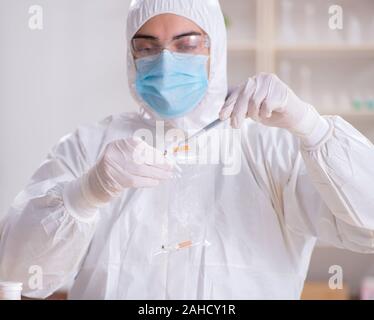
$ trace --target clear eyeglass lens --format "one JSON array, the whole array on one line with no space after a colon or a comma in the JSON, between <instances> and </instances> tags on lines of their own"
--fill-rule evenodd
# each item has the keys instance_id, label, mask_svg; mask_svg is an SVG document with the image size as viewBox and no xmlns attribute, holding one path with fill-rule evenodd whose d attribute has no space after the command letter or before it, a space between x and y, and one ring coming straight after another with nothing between
<instances>
[{"instance_id":1,"label":"clear eyeglass lens","mask_svg":"<svg viewBox=\"0 0 374 320\"><path fill-rule=\"evenodd\" d=\"M209 42L206 36L193 35L186 36L172 40L166 48L174 52L182 53L197 54L201 53L204 49L209 48ZM134 53L136 57L145 57L158 54L166 47L162 43L157 40L151 39L140 38L136 38L132 40L132 45Z\"/></svg>"}]
</instances>

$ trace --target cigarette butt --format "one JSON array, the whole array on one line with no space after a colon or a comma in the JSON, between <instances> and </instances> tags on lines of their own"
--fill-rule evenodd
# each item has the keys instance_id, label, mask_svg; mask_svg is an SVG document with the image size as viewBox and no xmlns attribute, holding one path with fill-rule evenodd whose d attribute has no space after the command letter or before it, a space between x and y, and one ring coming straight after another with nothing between
<instances>
[{"instance_id":1,"label":"cigarette butt","mask_svg":"<svg viewBox=\"0 0 374 320\"><path fill-rule=\"evenodd\" d=\"M173 149L174 154L175 153L183 151L188 151L190 150L189 145L185 145L183 146L178 146Z\"/></svg>"},{"instance_id":2,"label":"cigarette butt","mask_svg":"<svg viewBox=\"0 0 374 320\"><path fill-rule=\"evenodd\" d=\"M192 241L190 240L186 240L188 241L184 241L178 244L178 249L187 248L191 246L192 246Z\"/></svg>"}]
</instances>

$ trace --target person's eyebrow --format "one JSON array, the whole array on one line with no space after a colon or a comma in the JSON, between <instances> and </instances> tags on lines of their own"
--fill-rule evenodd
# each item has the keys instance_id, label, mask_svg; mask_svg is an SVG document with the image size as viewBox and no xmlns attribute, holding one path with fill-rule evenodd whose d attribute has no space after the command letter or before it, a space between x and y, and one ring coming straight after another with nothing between
<instances>
[{"instance_id":1,"label":"person's eyebrow","mask_svg":"<svg viewBox=\"0 0 374 320\"><path fill-rule=\"evenodd\" d=\"M198 35L202 35L202 33L201 32L193 31L189 31L191 32L186 32L175 36L174 35L173 40L175 39L179 39L186 36ZM159 40L159 38L155 36L143 34L137 34L132 38L135 39L146 39L155 40Z\"/></svg>"},{"instance_id":2,"label":"person's eyebrow","mask_svg":"<svg viewBox=\"0 0 374 320\"><path fill-rule=\"evenodd\" d=\"M142 34L137 34L132 38L135 39L145 39L158 40L159 38L154 36Z\"/></svg>"},{"instance_id":3,"label":"person's eyebrow","mask_svg":"<svg viewBox=\"0 0 374 320\"><path fill-rule=\"evenodd\" d=\"M189 32L183 33L173 37L173 39L178 39L186 36L199 35L201 36L203 34L200 32L195 31L191 31Z\"/></svg>"}]
</instances>

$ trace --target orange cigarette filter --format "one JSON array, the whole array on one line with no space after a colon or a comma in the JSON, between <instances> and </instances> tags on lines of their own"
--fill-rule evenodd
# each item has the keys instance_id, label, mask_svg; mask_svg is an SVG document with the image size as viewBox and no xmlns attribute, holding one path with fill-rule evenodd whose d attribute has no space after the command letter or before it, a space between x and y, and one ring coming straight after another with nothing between
<instances>
[{"instance_id":1,"label":"orange cigarette filter","mask_svg":"<svg viewBox=\"0 0 374 320\"><path fill-rule=\"evenodd\" d=\"M185 152L190 150L190 149L189 145L184 145L182 146L178 146L173 149L174 154L175 153L183 151L185 151Z\"/></svg>"},{"instance_id":2,"label":"orange cigarette filter","mask_svg":"<svg viewBox=\"0 0 374 320\"><path fill-rule=\"evenodd\" d=\"M192 246L192 241L190 240L186 240L188 241L184 241L178 244L178 249L187 248Z\"/></svg>"}]
</instances>

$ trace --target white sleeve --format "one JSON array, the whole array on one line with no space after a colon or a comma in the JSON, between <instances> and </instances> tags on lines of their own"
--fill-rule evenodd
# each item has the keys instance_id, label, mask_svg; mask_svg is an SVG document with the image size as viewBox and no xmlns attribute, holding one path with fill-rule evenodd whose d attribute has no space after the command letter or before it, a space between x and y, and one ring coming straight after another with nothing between
<instances>
[{"instance_id":1,"label":"white sleeve","mask_svg":"<svg viewBox=\"0 0 374 320\"><path fill-rule=\"evenodd\" d=\"M285 220L287 227L296 232L315 236L323 241L338 247L344 248L363 253L374 253L374 194L371 187L374 182L374 148L371 142L348 123L339 117L326 117L331 129L321 143L313 148L302 147L294 163L292 172L283 190L283 201Z\"/></svg>"},{"instance_id":2,"label":"white sleeve","mask_svg":"<svg viewBox=\"0 0 374 320\"><path fill-rule=\"evenodd\" d=\"M45 298L74 278L87 251L95 230L98 218L97 212L74 212L66 207L63 198L64 187L82 175L88 168L86 153L80 141L78 132L65 138L56 146L33 176L25 189L17 196L4 221L0 238L0 280L23 282L24 289L23 294L29 297ZM34 277L38 275L36 269L42 272L42 283Z\"/></svg>"}]
</instances>

